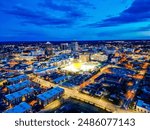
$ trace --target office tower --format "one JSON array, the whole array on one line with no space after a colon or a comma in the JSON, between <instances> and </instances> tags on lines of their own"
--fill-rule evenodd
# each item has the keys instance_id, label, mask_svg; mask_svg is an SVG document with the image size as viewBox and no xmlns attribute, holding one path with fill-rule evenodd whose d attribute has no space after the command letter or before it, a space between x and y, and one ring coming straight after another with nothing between
<instances>
[{"instance_id":1,"label":"office tower","mask_svg":"<svg viewBox=\"0 0 150 130\"><path fill-rule=\"evenodd\" d=\"M65 50L69 49L69 44L67 43L61 43L61 50Z\"/></svg>"},{"instance_id":2,"label":"office tower","mask_svg":"<svg viewBox=\"0 0 150 130\"><path fill-rule=\"evenodd\" d=\"M45 55L48 56L53 55L53 47L52 43L48 42L46 44L45 51Z\"/></svg>"},{"instance_id":3,"label":"office tower","mask_svg":"<svg viewBox=\"0 0 150 130\"><path fill-rule=\"evenodd\" d=\"M71 49L73 52L77 52L79 49L79 47L78 42L72 42L71 45Z\"/></svg>"}]
</instances>

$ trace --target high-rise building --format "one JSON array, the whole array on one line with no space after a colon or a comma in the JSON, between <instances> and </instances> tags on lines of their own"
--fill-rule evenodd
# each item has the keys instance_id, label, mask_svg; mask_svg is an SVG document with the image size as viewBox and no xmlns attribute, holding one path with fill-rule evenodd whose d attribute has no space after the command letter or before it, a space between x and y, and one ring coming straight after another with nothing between
<instances>
[{"instance_id":1,"label":"high-rise building","mask_svg":"<svg viewBox=\"0 0 150 130\"><path fill-rule=\"evenodd\" d=\"M61 50L65 50L69 49L69 44L67 43L61 43Z\"/></svg>"},{"instance_id":2,"label":"high-rise building","mask_svg":"<svg viewBox=\"0 0 150 130\"><path fill-rule=\"evenodd\" d=\"M45 46L46 46L45 49L45 55L48 56L53 55L53 47L52 43L48 42L47 42Z\"/></svg>"},{"instance_id":3,"label":"high-rise building","mask_svg":"<svg viewBox=\"0 0 150 130\"><path fill-rule=\"evenodd\" d=\"M78 42L72 42L71 45L71 49L73 52L77 52L79 49L79 47Z\"/></svg>"}]
</instances>

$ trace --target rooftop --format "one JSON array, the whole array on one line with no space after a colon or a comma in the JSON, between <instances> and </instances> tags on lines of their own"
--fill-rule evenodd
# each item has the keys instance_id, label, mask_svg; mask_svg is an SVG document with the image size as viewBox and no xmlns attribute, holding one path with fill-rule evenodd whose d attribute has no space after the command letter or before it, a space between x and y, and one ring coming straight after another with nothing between
<instances>
[{"instance_id":1,"label":"rooftop","mask_svg":"<svg viewBox=\"0 0 150 130\"><path fill-rule=\"evenodd\" d=\"M70 76L64 76L66 75L59 77L55 79L54 80L55 83L58 83L68 78Z\"/></svg>"},{"instance_id":2,"label":"rooftop","mask_svg":"<svg viewBox=\"0 0 150 130\"><path fill-rule=\"evenodd\" d=\"M12 101L15 99L20 98L23 96L31 93L34 92L34 89L28 87L26 88L25 88L21 90L11 94L9 94L5 96L7 100Z\"/></svg>"},{"instance_id":3,"label":"rooftop","mask_svg":"<svg viewBox=\"0 0 150 130\"><path fill-rule=\"evenodd\" d=\"M28 87L31 83L31 81L30 80L26 80L20 83L7 86L7 88L11 91L16 91L26 87L27 85Z\"/></svg>"},{"instance_id":4,"label":"rooftop","mask_svg":"<svg viewBox=\"0 0 150 130\"><path fill-rule=\"evenodd\" d=\"M64 89L57 87L54 88L44 93L40 94L37 96L40 100L45 101L52 98L60 93L64 91Z\"/></svg>"},{"instance_id":5,"label":"rooftop","mask_svg":"<svg viewBox=\"0 0 150 130\"><path fill-rule=\"evenodd\" d=\"M144 108L150 111L150 105L145 103L144 101L140 100L137 101L137 106Z\"/></svg>"},{"instance_id":6,"label":"rooftop","mask_svg":"<svg viewBox=\"0 0 150 130\"><path fill-rule=\"evenodd\" d=\"M13 78L9 78L8 81L9 82L11 83L16 82L23 79L27 79L28 78L27 75L20 75L18 76Z\"/></svg>"},{"instance_id":7,"label":"rooftop","mask_svg":"<svg viewBox=\"0 0 150 130\"><path fill-rule=\"evenodd\" d=\"M66 54L62 54L58 56L56 56L54 57L49 60L50 63L58 62L64 60L66 60L70 58L70 55Z\"/></svg>"},{"instance_id":8,"label":"rooftop","mask_svg":"<svg viewBox=\"0 0 150 130\"><path fill-rule=\"evenodd\" d=\"M36 70L35 73L38 73L47 71L52 70L58 68L55 66L50 66L52 67L42 69Z\"/></svg>"},{"instance_id":9,"label":"rooftop","mask_svg":"<svg viewBox=\"0 0 150 130\"><path fill-rule=\"evenodd\" d=\"M6 110L5 113L23 113L31 109L32 107L28 104L25 102L23 102L13 108Z\"/></svg>"}]
</instances>

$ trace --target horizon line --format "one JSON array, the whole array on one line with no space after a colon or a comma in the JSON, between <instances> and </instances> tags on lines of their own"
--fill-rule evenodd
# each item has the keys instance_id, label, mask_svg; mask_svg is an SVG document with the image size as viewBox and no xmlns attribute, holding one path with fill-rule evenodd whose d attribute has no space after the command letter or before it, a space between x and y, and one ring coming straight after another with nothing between
<instances>
[{"instance_id":1,"label":"horizon line","mask_svg":"<svg viewBox=\"0 0 150 130\"><path fill-rule=\"evenodd\" d=\"M14 40L10 41L12 40L4 41L0 41L0 43L4 42L2 43L7 42L80 42L93 41L150 41L150 39L109 39L111 40L108 39L104 40L106 39L102 40L15 40L17 41Z\"/></svg>"}]
</instances>

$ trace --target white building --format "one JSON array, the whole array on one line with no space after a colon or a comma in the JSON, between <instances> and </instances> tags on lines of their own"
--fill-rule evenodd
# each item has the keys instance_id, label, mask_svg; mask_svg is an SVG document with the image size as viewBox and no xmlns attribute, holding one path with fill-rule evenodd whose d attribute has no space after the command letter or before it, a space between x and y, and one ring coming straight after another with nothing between
<instances>
[{"instance_id":1,"label":"white building","mask_svg":"<svg viewBox=\"0 0 150 130\"><path fill-rule=\"evenodd\" d=\"M98 61L102 62L107 61L108 57L107 55L100 53L95 53L97 54L92 54L91 56L91 60Z\"/></svg>"},{"instance_id":2,"label":"white building","mask_svg":"<svg viewBox=\"0 0 150 130\"><path fill-rule=\"evenodd\" d=\"M75 52L78 51L79 51L79 47L78 42L72 42L71 45L71 50Z\"/></svg>"},{"instance_id":3,"label":"white building","mask_svg":"<svg viewBox=\"0 0 150 130\"><path fill-rule=\"evenodd\" d=\"M44 55L45 53L45 51L41 49L39 50L31 51L31 54L29 55L34 56Z\"/></svg>"},{"instance_id":4,"label":"white building","mask_svg":"<svg viewBox=\"0 0 150 130\"><path fill-rule=\"evenodd\" d=\"M69 48L69 44L67 43L61 43L61 50L68 50Z\"/></svg>"}]
</instances>

